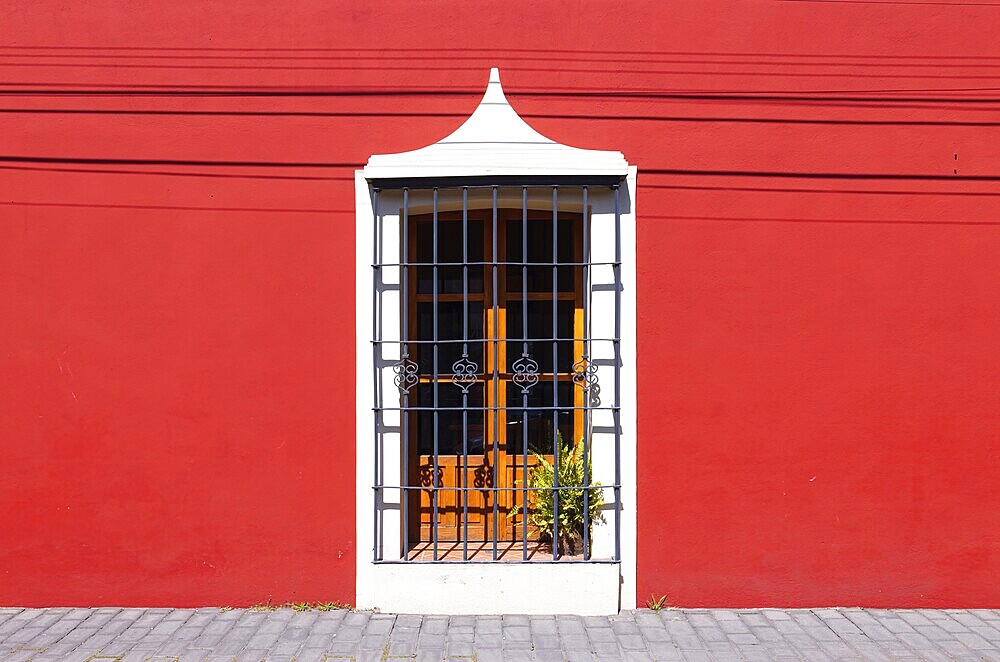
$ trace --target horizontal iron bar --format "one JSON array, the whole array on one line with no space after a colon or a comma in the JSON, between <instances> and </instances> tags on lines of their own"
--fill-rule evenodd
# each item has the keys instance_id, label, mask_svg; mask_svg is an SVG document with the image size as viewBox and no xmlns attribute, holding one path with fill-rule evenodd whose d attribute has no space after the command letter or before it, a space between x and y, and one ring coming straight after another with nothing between
<instances>
[{"instance_id":1,"label":"horizontal iron bar","mask_svg":"<svg viewBox=\"0 0 1000 662\"><path fill-rule=\"evenodd\" d=\"M407 189L411 191L440 189L487 188L500 187L533 188L572 187L593 186L614 188L625 179L625 175L574 175L552 176L514 176L440 177L426 177L370 179L376 190L383 189Z\"/></svg>"}]
</instances>

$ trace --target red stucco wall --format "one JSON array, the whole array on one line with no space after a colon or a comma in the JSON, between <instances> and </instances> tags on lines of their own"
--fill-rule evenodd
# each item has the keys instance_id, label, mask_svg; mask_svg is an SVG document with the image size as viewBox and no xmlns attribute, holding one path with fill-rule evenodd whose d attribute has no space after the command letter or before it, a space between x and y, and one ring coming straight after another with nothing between
<instances>
[{"instance_id":1,"label":"red stucco wall","mask_svg":"<svg viewBox=\"0 0 1000 662\"><path fill-rule=\"evenodd\" d=\"M814 2L505 4L502 12L451 3L301 3L276 7L154 1L139 3L8 2L0 35L0 513L0 604L244 604L263 601L352 599L354 549L353 171L370 153L409 150L445 136L476 105L490 66L499 66L512 103L541 132L568 145L621 150L639 169L639 595L664 594L677 605L1000 606L1000 512L995 478L1000 424L1000 217L998 101L1000 11L962 3Z\"/></svg>"}]
</instances>

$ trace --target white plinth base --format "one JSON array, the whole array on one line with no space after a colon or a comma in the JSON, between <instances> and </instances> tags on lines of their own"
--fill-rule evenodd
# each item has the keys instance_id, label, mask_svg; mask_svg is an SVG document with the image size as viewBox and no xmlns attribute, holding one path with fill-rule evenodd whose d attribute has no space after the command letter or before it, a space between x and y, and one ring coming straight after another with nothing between
<instances>
[{"instance_id":1,"label":"white plinth base","mask_svg":"<svg viewBox=\"0 0 1000 662\"><path fill-rule=\"evenodd\" d=\"M510 614L558 614L603 615L617 614L620 608L621 578L619 563L532 564L481 564L401 564L372 565L370 604L358 604L361 609L377 608L383 612L402 613L473 615Z\"/></svg>"}]
</instances>

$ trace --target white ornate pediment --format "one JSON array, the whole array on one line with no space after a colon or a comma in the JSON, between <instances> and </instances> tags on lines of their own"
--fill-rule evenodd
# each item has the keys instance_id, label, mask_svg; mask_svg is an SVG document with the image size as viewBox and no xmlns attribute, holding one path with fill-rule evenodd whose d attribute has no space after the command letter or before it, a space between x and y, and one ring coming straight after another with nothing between
<instances>
[{"instance_id":1,"label":"white ornate pediment","mask_svg":"<svg viewBox=\"0 0 1000 662\"><path fill-rule=\"evenodd\" d=\"M538 133L519 116L506 99L500 81L498 69L493 67L484 97L472 115L450 135L431 145L409 152L371 156L363 172L365 179L372 180L422 178L523 177L556 177L573 176L626 177L629 166L621 152L575 148L558 143Z\"/></svg>"}]
</instances>

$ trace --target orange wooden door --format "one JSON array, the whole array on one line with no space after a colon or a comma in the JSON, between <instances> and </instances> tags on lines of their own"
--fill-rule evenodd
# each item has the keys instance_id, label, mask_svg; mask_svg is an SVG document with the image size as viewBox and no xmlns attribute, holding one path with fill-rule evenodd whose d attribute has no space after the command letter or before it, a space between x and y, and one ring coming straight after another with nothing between
<instances>
[{"instance_id":1,"label":"orange wooden door","mask_svg":"<svg viewBox=\"0 0 1000 662\"><path fill-rule=\"evenodd\" d=\"M408 496L408 538L411 543L431 542L435 521L438 542L515 542L523 539L524 514L511 511L524 503L525 474L537 463L532 451L551 457L555 428L565 437L581 434L580 395L571 382L570 367L582 354L582 312L582 270L577 266L558 267L558 291L553 299L553 267L508 265L521 262L524 244L521 210L499 210L496 237L497 266L493 266L494 240L491 210L469 210L465 231L460 212L439 212L437 254L433 249L431 216L411 216L408 231L408 260L413 263L437 262L439 266L410 267L407 301L409 352L418 365L419 382L410 395L406 426L408 435L408 484L421 487ZM531 212L528 221L528 262L552 262L552 212ZM581 262L580 215L559 214L559 261ZM526 353L538 365L538 381L525 392L513 381L514 363ZM555 382L560 408L553 412ZM557 308L553 333L553 300ZM538 535L529 527L530 540Z\"/></svg>"}]
</instances>

